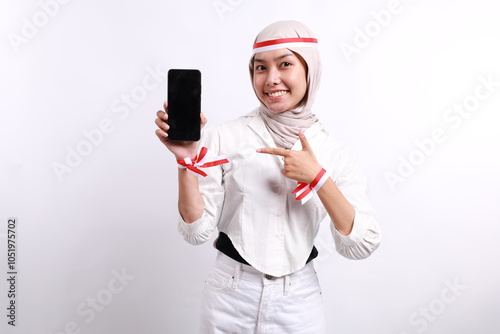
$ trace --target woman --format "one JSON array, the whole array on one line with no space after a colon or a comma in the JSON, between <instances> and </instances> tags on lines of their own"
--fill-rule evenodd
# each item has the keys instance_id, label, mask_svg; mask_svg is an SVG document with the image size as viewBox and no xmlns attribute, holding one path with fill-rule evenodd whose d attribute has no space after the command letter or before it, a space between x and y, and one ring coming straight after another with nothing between
<instances>
[{"instance_id":1,"label":"woman","mask_svg":"<svg viewBox=\"0 0 500 334\"><path fill-rule=\"evenodd\" d=\"M200 143L177 143L168 140L167 109L157 112L157 136L175 156L181 165L196 159L200 147L207 147L210 156L225 155L230 162L203 170L208 176L200 179L184 168L179 168L179 231L188 243L199 244L208 240L217 228L219 232L215 245L218 250L217 259L205 282L201 314L201 333L325 333L325 320L319 283L312 261L318 254L313 244L322 220L329 214L331 221L330 225L337 251L347 258L356 259L366 258L379 246L381 234L366 195L365 180L345 146L330 136L311 110L320 79L321 67L316 40L308 28L296 21L280 21L266 27L256 38L249 68L254 91L261 104L256 110L233 121L205 130ZM207 120L202 116L202 125Z\"/></svg>"}]
</instances>

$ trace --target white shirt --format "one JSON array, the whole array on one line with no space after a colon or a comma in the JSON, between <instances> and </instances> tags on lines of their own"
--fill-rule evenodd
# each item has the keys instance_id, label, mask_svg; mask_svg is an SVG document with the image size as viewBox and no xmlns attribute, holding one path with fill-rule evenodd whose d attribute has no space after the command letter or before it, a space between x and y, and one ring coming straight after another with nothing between
<instances>
[{"instance_id":1,"label":"white shirt","mask_svg":"<svg viewBox=\"0 0 500 334\"><path fill-rule=\"evenodd\" d=\"M255 110L249 114L232 121L205 130L200 141L200 147L207 146L209 156L225 155L231 163L204 169L208 176L200 180L199 185L205 206L202 217L189 225L180 218L178 229L186 241L192 244L200 244L208 240L216 229L227 234L240 255L257 270L275 276L282 276L295 272L304 266L310 253L321 222L328 215L316 193L304 206L296 200L292 192L297 185L296 181L284 177L281 173L283 162L281 157L256 152L257 148L276 147L258 111ZM306 137L319 163L324 167L355 210L354 226L349 236L341 235L330 222L337 252L350 259L360 259L368 257L378 246L381 240L381 232L366 194L366 181L344 144L331 137L319 121L305 131ZM301 144L299 139L291 149L300 150Z\"/></svg>"}]
</instances>

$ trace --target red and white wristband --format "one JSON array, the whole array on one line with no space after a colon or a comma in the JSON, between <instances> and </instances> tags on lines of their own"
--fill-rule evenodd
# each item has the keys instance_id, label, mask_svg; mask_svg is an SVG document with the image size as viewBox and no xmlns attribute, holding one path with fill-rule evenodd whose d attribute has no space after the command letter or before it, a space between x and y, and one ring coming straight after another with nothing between
<instances>
[{"instance_id":1,"label":"red and white wristband","mask_svg":"<svg viewBox=\"0 0 500 334\"><path fill-rule=\"evenodd\" d=\"M190 173L199 177L205 177L208 175L200 168L207 168L224 164L229 163L229 160L223 155L211 158L207 158L208 149L206 147L202 147L200 152L194 160L190 158L186 158L177 160L178 166L180 168L185 168Z\"/></svg>"},{"instance_id":2,"label":"red and white wristband","mask_svg":"<svg viewBox=\"0 0 500 334\"><path fill-rule=\"evenodd\" d=\"M313 195L313 191L317 191L321 188L328 178L329 176L325 169L323 167L311 183L299 182L297 186L292 193L296 195L296 200L300 200L302 205L306 203Z\"/></svg>"}]
</instances>

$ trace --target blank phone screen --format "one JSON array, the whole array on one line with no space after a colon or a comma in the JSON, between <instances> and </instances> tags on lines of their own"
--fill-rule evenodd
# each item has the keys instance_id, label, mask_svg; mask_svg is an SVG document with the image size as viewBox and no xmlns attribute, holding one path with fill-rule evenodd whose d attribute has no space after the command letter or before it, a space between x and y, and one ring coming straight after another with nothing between
<instances>
[{"instance_id":1,"label":"blank phone screen","mask_svg":"<svg viewBox=\"0 0 500 334\"><path fill-rule=\"evenodd\" d=\"M168 135L170 140L181 141L198 141L200 137L201 86L201 71L194 69L172 69L168 71L168 122L169 126Z\"/></svg>"}]
</instances>

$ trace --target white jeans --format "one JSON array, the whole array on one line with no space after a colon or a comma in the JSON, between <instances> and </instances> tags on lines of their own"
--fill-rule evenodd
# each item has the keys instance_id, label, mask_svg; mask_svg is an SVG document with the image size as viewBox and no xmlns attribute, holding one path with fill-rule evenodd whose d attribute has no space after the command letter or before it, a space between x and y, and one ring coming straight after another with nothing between
<instances>
[{"instance_id":1,"label":"white jeans","mask_svg":"<svg viewBox=\"0 0 500 334\"><path fill-rule=\"evenodd\" d=\"M216 261L205 282L202 296L200 334L326 334L324 312L320 286L317 275L311 262L297 272L286 276L277 278L266 275L247 265L242 264L219 252Z\"/></svg>"}]
</instances>

